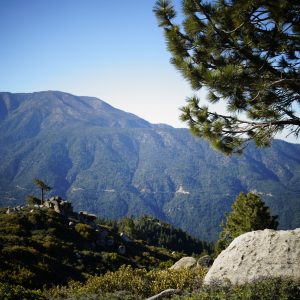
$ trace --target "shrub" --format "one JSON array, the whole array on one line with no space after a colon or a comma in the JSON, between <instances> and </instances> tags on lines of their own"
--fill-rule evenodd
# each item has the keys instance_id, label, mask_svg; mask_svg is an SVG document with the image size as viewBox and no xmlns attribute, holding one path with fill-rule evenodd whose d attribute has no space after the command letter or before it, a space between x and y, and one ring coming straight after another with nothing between
<instances>
[{"instance_id":1,"label":"shrub","mask_svg":"<svg viewBox=\"0 0 300 300\"><path fill-rule=\"evenodd\" d=\"M26 267L18 265L15 269L5 270L0 270L0 282L6 282L12 284L18 285L22 285L27 286L25 285L30 285L35 281L36 277L36 276L31 270Z\"/></svg>"},{"instance_id":2,"label":"shrub","mask_svg":"<svg viewBox=\"0 0 300 300\"><path fill-rule=\"evenodd\" d=\"M5 247L3 249L3 254L7 255L8 258L13 261L13 260L17 260L21 261L25 260L31 262L29 261L34 261L37 255L39 255L38 251L35 249L31 247L22 246L16 245L11 245L13 246Z\"/></svg>"},{"instance_id":3,"label":"shrub","mask_svg":"<svg viewBox=\"0 0 300 300\"><path fill-rule=\"evenodd\" d=\"M95 232L93 228L89 225L81 223L79 223L75 225L75 231L81 235L84 239L90 240L94 240L96 236L95 237Z\"/></svg>"},{"instance_id":4,"label":"shrub","mask_svg":"<svg viewBox=\"0 0 300 300\"><path fill-rule=\"evenodd\" d=\"M5 300L25 299L28 300L42 300L47 299L43 295L40 290L34 291L26 289L20 285L14 286L4 283L0 283L0 299Z\"/></svg>"},{"instance_id":5,"label":"shrub","mask_svg":"<svg viewBox=\"0 0 300 300\"><path fill-rule=\"evenodd\" d=\"M118 254L114 252L102 252L102 257L103 263L108 264L113 264L117 262L118 258Z\"/></svg>"},{"instance_id":6,"label":"shrub","mask_svg":"<svg viewBox=\"0 0 300 300\"><path fill-rule=\"evenodd\" d=\"M98 295L100 296L109 293L114 293L120 291L126 291L130 294L136 297L148 297L169 288L192 290L200 287L204 276L207 270L201 269L161 270L155 269L148 272L146 269L134 269L130 266L122 265L120 269L114 272L108 272L101 276L94 276L89 278L85 284L81 284L77 282L71 282L68 288L63 287L52 289L49 293L51 299L61 299L73 295L74 297L78 297L90 295Z\"/></svg>"},{"instance_id":7,"label":"shrub","mask_svg":"<svg viewBox=\"0 0 300 300\"><path fill-rule=\"evenodd\" d=\"M220 300L226 299L229 300L236 300L240 299L247 300L296 300L300 299L300 282L296 282L291 280L286 280L275 278L267 279L253 283L240 286L228 286L224 287L220 286L216 286L202 287L200 290L196 291L189 295L183 296L176 296L171 299L178 300Z\"/></svg>"}]
</instances>

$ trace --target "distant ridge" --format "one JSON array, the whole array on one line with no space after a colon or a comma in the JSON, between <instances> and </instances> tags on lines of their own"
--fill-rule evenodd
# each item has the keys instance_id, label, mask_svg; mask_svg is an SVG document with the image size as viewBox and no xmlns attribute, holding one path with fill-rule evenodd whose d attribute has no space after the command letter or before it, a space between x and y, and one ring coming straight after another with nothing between
<instances>
[{"instance_id":1,"label":"distant ridge","mask_svg":"<svg viewBox=\"0 0 300 300\"><path fill-rule=\"evenodd\" d=\"M202 239L212 240L216 239L224 212L230 210L230 206L239 192L255 191L260 193L274 215L278 214L281 228L295 228L300 226L300 145L275 140L272 147L259 150L250 145L242 156L227 157L213 151L205 141L195 139L187 129L177 129L164 124L152 124L134 115L115 108L100 99L91 97L77 96L57 91L27 93L0 93L0 206L13 206L23 202L27 194L37 194L31 179L38 177L54 188L49 195L59 195L71 201L76 210L86 210L106 218L119 218L124 216L145 214L152 215L182 228Z\"/></svg>"},{"instance_id":2,"label":"distant ridge","mask_svg":"<svg viewBox=\"0 0 300 300\"><path fill-rule=\"evenodd\" d=\"M122 111L113 107L107 103L95 97L79 96L78 97L71 94L57 91L47 91L45 92L38 92L26 94L25 93L15 94L5 92L0 93L1 100L0 114L4 117L8 116L13 117L11 113L17 113L19 117L21 113L27 111L30 106L34 105L35 110L37 110L41 113L48 114L47 116L43 115L44 117L42 121L46 121L47 119L53 119L65 125L71 119L72 121L92 123L95 122L95 125L110 127L126 127L151 128L152 125L148 122L138 117L133 114ZM65 120L56 118L63 114L67 119Z\"/></svg>"}]
</instances>

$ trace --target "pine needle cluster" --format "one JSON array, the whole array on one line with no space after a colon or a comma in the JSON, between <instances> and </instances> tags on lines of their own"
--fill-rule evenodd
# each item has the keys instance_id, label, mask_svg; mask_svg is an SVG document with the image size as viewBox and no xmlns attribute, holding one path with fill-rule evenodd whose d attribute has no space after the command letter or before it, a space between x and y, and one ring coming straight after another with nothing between
<instances>
[{"instance_id":1,"label":"pine needle cluster","mask_svg":"<svg viewBox=\"0 0 300 300\"><path fill-rule=\"evenodd\" d=\"M228 0L209 1L197 0L182 0L182 6L184 17L181 26L175 23L176 12L170 0L157 0L153 10L160 25L164 30L167 46L172 56L171 62L191 85L193 89L198 90L204 86L209 90L208 99L210 103L216 103L222 101L226 103L228 114L223 115L209 111L207 107L199 105L200 101L196 96L188 98L186 106L182 107L181 119L188 124L193 134L199 137L204 137L217 149L227 154L235 152L241 152L248 141L253 140L260 147L269 145L275 134L286 128L298 138L300 130L300 120L295 109L300 102L300 2L296 0L285 0L281 1L261 0L246 1Z\"/></svg>"}]
</instances>

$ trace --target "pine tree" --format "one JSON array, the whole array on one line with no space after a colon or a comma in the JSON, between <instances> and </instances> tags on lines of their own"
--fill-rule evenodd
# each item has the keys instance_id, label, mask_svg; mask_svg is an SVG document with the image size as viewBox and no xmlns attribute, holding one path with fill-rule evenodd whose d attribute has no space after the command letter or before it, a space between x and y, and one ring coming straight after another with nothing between
<instances>
[{"instance_id":1,"label":"pine tree","mask_svg":"<svg viewBox=\"0 0 300 300\"><path fill-rule=\"evenodd\" d=\"M300 131L300 119L295 111L296 105L300 104L300 0L283 0L279 1L265 0L219 0L215 1L187 0L182 1L184 19L181 27L175 23L176 13L170 0L157 0L153 10L158 19L159 26L163 27L168 49L172 55L171 62L190 83L195 90L205 87L209 90L208 99L210 103L216 103L223 100L227 105L228 114L223 115L209 111L207 106L200 106L198 96L188 98L187 105L182 108L181 120L187 122L193 134L198 137L204 137L217 149L229 154L242 151L248 141L254 140L257 146L268 146L276 134L286 128L297 137Z\"/></svg>"},{"instance_id":2,"label":"pine tree","mask_svg":"<svg viewBox=\"0 0 300 300\"><path fill-rule=\"evenodd\" d=\"M41 200L43 204L44 201L44 192L46 191L50 191L52 188L46 184L46 183L39 179L35 178L33 181L36 186L40 189L41 189Z\"/></svg>"},{"instance_id":3,"label":"pine tree","mask_svg":"<svg viewBox=\"0 0 300 300\"><path fill-rule=\"evenodd\" d=\"M233 240L235 238L244 233L256 230L271 229L277 229L278 224L277 220L277 216L271 216L268 208L258 195L251 193L246 194L241 193L236 199L232 206L232 212L226 216L226 223L221 225L223 229L220 235L220 238L216 244L215 252L218 254L230 244Z\"/></svg>"}]
</instances>

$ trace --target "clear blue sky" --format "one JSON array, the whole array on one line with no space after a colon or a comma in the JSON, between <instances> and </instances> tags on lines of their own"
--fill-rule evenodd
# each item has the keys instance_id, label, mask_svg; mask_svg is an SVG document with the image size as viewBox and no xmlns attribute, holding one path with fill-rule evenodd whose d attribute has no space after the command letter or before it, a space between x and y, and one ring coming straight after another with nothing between
<instances>
[{"instance_id":1,"label":"clear blue sky","mask_svg":"<svg viewBox=\"0 0 300 300\"><path fill-rule=\"evenodd\" d=\"M118 108L135 114L153 123L165 123L177 127L186 127L183 123L179 121L179 108L185 104L185 98L194 94L189 85L169 62L170 56L167 52L162 29L158 27L152 9L156 0L0 0L0 35L1 39L0 54L0 90L12 92L30 92L46 90L59 90L78 95L95 96ZM175 7L180 10L180 0L174 0ZM216 110L224 113L224 108L220 105Z\"/></svg>"},{"instance_id":2,"label":"clear blue sky","mask_svg":"<svg viewBox=\"0 0 300 300\"><path fill-rule=\"evenodd\" d=\"M45 90L59 90L79 95L96 96L116 107L136 114L154 123L166 123L179 128L185 125L178 120L179 113L178 108L185 104L185 98L193 93L187 83L168 61L170 57L166 49L162 29L157 27L157 23L152 11L155 1L150 0L8 0L0 0L0 35L1 39L0 56L0 72L1 91L20 92L29 92ZM179 7L179 0L174 3Z\"/></svg>"}]
</instances>

